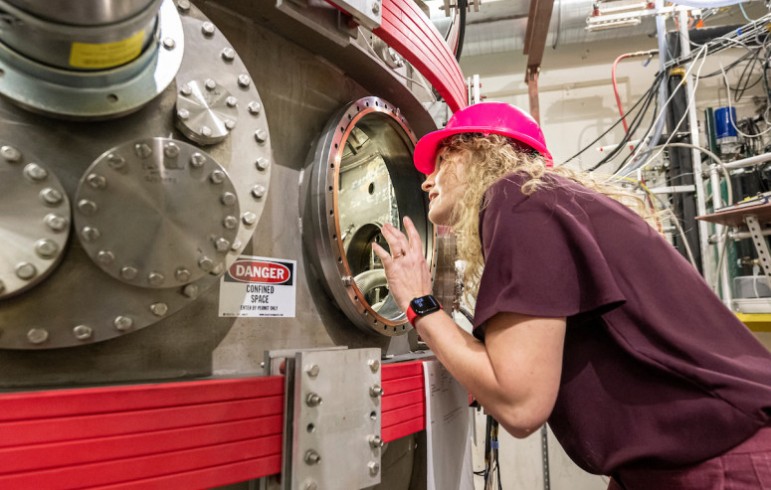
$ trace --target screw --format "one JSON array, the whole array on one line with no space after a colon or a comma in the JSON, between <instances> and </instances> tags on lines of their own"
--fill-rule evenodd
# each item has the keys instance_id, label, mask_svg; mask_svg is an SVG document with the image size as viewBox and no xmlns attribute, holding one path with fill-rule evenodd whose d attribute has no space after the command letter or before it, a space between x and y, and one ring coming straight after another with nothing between
<instances>
[{"instance_id":1,"label":"screw","mask_svg":"<svg viewBox=\"0 0 771 490\"><path fill-rule=\"evenodd\" d=\"M185 84L180 90L180 93L184 96L190 96L192 93L192 88L189 84Z\"/></svg>"},{"instance_id":2,"label":"screw","mask_svg":"<svg viewBox=\"0 0 771 490\"><path fill-rule=\"evenodd\" d=\"M371 448L376 449L384 447L384 443L380 435L372 435L368 438Z\"/></svg>"},{"instance_id":3,"label":"screw","mask_svg":"<svg viewBox=\"0 0 771 490\"><path fill-rule=\"evenodd\" d=\"M102 189L106 187L106 178L96 173L92 173L87 176L86 180L90 187L94 189Z\"/></svg>"},{"instance_id":4,"label":"screw","mask_svg":"<svg viewBox=\"0 0 771 490\"><path fill-rule=\"evenodd\" d=\"M310 407L314 407L320 405L323 401L321 396L315 393L309 393L306 397L306 404Z\"/></svg>"},{"instance_id":5,"label":"screw","mask_svg":"<svg viewBox=\"0 0 771 490\"><path fill-rule=\"evenodd\" d=\"M223 183L225 179L225 175L224 172L218 170L214 170L210 175L210 181L215 184L219 184Z\"/></svg>"},{"instance_id":6,"label":"screw","mask_svg":"<svg viewBox=\"0 0 771 490\"><path fill-rule=\"evenodd\" d=\"M211 258L204 256L198 261L198 265L200 269L206 272L210 272L214 267L214 262Z\"/></svg>"},{"instance_id":7,"label":"screw","mask_svg":"<svg viewBox=\"0 0 771 490\"><path fill-rule=\"evenodd\" d=\"M30 163L25 166L24 170L24 174L30 179L35 181L39 181L43 180L47 178L48 174L47 170L35 163Z\"/></svg>"},{"instance_id":8,"label":"screw","mask_svg":"<svg viewBox=\"0 0 771 490\"><path fill-rule=\"evenodd\" d=\"M52 240L48 239L39 239L35 244L35 250L38 255L39 256L44 259L48 259L52 258L56 255L58 251L58 247L57 243Z\"/></svg>"},{"instance_id":9,"label":"screw","mask_svg":"<svg viewBox=\"0 0 771 490\"><path fill-rule=\"evenodd\" d=\"M224 60L228 62L233 61L235 57L235 52L232 48L228 47L222 50L221 55Z\"/></svg>"},{"instance_id":10,"label":"screw","mask_svg":"<svg viewBox=\"0 0 771 490\"><path fill-rule=\"evenodd\" d=\"M43 329L33 328L28 331L27 337L30 342L34 344L40 344L46 341L49 335L47 330Z\"/></svg>"},{"instance_id":11,"label":"screw","mask_svg":"<svg viewBox=\"0 0 771 490\"><path fill-rule=\"evenodd\" d=\"M81 199L78 203L78 208L80 212L84 215L89 216L93 215L98 210L98 206L95 202L85 199Z\"/></svg>"},{"instance_id":12,"label":"screw","mask_svg":"<svg viewBox=\"0 0 771 490\"><path fill-rule=\"evenodd\" d=\"M266 188L261 185L257 185L252 188L251 192L252 196L256 199L260 199L264 196L266 192Z\"/></svg>"},{"instance_id":13,"label":"screw","mask_svg":"<svg viewBox=\"0 0 771 490\"><path fill-rule=\"evenodd\" d=\"M267 139L267 133L265 130L259 129L254 134L255 139L258 143L263 144Z\"/></svg>"},{"instance_id":14,"label":"screw","mask_svg":"<svg viewBox=\"0 0 771 490\"><path fill-rule=\"evenodd\" d=\"M231 108L236 107L237 103L237 98L233 96L230 96L226 98L226 105Z\"/></svg>"},{"instance_id":15,"label":"screw","mask_svg":"<svg viewBox=\"0 0 771 490\"><path fill-rule=\"evenodd\" d=\"M202 26L202 32L204 36L209 37L213 35L215 31L215 28L213 24L209 22L204 22Z\"/></svg>"},{"instance_id":16,"label":"screw","mask_svg":"<svg viewBox=\"0 0 771 490\"><path fill-rule=\"evenodd\" d=\"M44 219L44 223L54 232L59 232L63 231L67 228L68 224L68 220L61 216L53 213L49 213Z\"/></svg>"},{"instance_id":17,"label":"screw","mask_svg":"<svg viewBox=\"0 0 771 490\"><path fill-rule=\"evenodd\" d=\"M110 153L107 158L108 164L111 168L118 170L123 168L125 165L125 159L119 155Z\"/></svg>"},{"instance_id":18,"label":"screw","mask_svg":"<svg viewBox=\"0 0 771 490\"><path fill-rule=\"evenodd\" d=\"M375 373L379 370L380 366L380 361L375 359L374 360L370 360L369 359L368 364L372 372Z\"/></svg>"},{"instance_id":19,"label":"screw","mask_svg":"<svg viewBox=\"0 0 771 490\"><path fill-rule=\"evenodd\" d=\"M223 219L223 226L227 229L232 229L236 228L238 224L238 219L234 216L229 216L231 215L227 216Z\"/></svg>"},{"instance_id":20,"label":"screw","mask_svg":"<svg viewBox=\"0 0 771 490\"><path fill-rule=\"evenodd\" d=\"M181 267L175 271L175 277L177 281L184 283L190 280L191 274L189 270L185 268Z\"/></svg>"},{"instance_id":21,"label":"screw","mask_svg":"<svg viewBox=\"0 0 771 490\"><path fill-rule=\"evenodd\" d=\"M29 280L33 278L37 274L37 270L35 266L28 262L22 262L17 264L15 268L15 272L18 277L23 280Z\"/></svg>"},{"instance_id":22,"label":"screw","mask_svg":"<svg viewBox=\"0 0 771 490\"><path fill-rule=\"evenodd\" d=\"M174 143L167 143L164 147L164 155L169 158L177 158L180 152L180 148Z\"/></svg>"},{"instance_id":23,"label":"screw","mask_svg":"<svg viewBox=\"0 0 771 490\"><path fill-rule=\"evenodd\" d=\"M51 205L57 205L62 202L63 196L61 192L55 189L51 188L44 188L40 193L40 197L46 204Z\"/></svg>"},{"instance_id":24,"label":"screw","mask_svg":"<svg viewBox=\"0 0 771 490\"><path fill-rule=\"evenodd\" d=\"M261 157L256 160L255 164L257 169L261 171L264 171L269 167L270 163L267 159Z\"/></svg>"},{"instance_id":25,"label":"screw","mask_svg":"<svg viewBox=\"0 0 771 490\"><path fill-rule=\"evenodd\" d=\"M91 242L96 240L100 238L101 234L98 228L86 226L82 229L81 234L82 237L85 242Z\"/></svg>"},{"instance_id":26,"label":"screw","mask_svg":"<svg viewBox=\"0 0 771 490\"><path fill-rule=\"evenodd\" d=\"M148 145L144 143L139 143L134 146L135 153L139 158L145 159L152 155L152 148Z\"/></svg>"},{"instance_id":27,"label":"screw","mask_svg":"<svg viewBox=\"0 0 771 490\"><path fill-rule=\"evenodd\" d=\"M163 39L162 43L163 45L167 50L171 50L175 48L176 44L173 38L168 37Z\"/></svg>"},{"instance_id":28,"label":"screw","mask_svg":"<svg viewBox=\"0 0 771 490\"><path fill-rule=\"evenodd\" d=\"M168 311L168 307L165 303L159 302L151 305L150 308L151 312L155 315L160 317L165 315Z\"/></svg>"},{"instance_id":29,"label":"screw","mask_svg":"<svg viewBox=\"0 0 771 490\"><path fill-rule=\"evenodd\" d=\"M318 486L316 482L311 480L304 482L303 490L317 490Z\"/></svg>"},{"instance_id":30,"label":"screw","mask_svg":"<svg viewBox=\"0 0 771 490\"><path fill-rule=\"evenodd\" d=\"M188 119L190 115L189 111L186 109L179 109L177 112L177 116L180 120L184 121Z\"/></svg>"},{"instance_id":31,"label":"screw","mask_svg":"<svg viewBox=\"0 0 771 490\"><path fill-rule=\"evenodd\" d=\"M182 292L184 296L188 298L193 299L197 297L199 293L199 289L197 285L193 284L188 284L183 288Z\"/></svg>"},{"instance_id":32,"label":"screw","mask_svg":"<svg viewBox=\"0 0 771 490\"><path fill-rule=\"evenodd\" d=\"M155 272L151 272L148 276L148 283L154 286L159 286L163 284L165 280L165 278L162 273Z\"/></svg>"},{"instance_id":33,"label":"screw","mask_svg":"<svg viewBox=\"0 0 771 490\"><path fill-rule=\"evenodd\" d=\"M200 132L203 136L207 137L211 136L212 132L211 128L207 126L202 126L200 130Z\"/></svg>"},{"instance_id":34,"label":"screw","mask_svg":"<svg viewBox=\"0 0 771 490\"><path fill-rule=\"evenodd\" d=\"M245 225L250 226L254 225L256 223L257 217L254 213L250 212L245 212L242 216L242 220Z\"/></svg>"},{"instance_id":35,"label":"screw","mask_svg":"<svg viewBox=\"0 0 771 490\"><path fill-rule=\"evenodd\" d=\"M347 276L342 276L341 279L342 284L347 287L352 285L354 281L353 280L352 276L346 275Z\"/></svg>"},{"instance_id":36,"label":"screw","mask_svg":"<svg viewBox=\"0 0 771 490\"><path fill-rule=\"evenodd\" d=\"M232 120L227 120L224 122L226 129L231 130L235 128L236 122Z\"/></svg>"},{"instance_id":37,"label":"screw","mask_svg":"<svg viewBox=\"0 0 771 490\"><path fill-rule=\"evenodd\" d=\"M370 461L368 464L369 471L370 475L374 477L375 476L379 473L380 469L380 465L379 463L374 461Z\"/></svg>"},{"instance_id":38,"label":"screw","mask_svg":"<svg viewBox=\"0 0 771 490\"><path fill-rule=\"evenodd\" d=\"M75 337L79 340L87 340L93 336L93 329L85 325L79 325L73 328L73 333Z\"/></svg>"},{"instance_id":39,"label":"screw","mask_svg":"<svg viewBox=\"0 0 771 490\"><path fill-rule=\"evenodd\" d=\"M218 252L223 253L227 252L230 248L230 242L226 239L221 237L215 240L215 247Z\"/></svg>"},{"instance_id":40,"label":"screw","mask_svg":"<svg viewBox=\"0 0 771 490\"><path fill-rule=\"evenodd\" d=\"M312 378L316 378L318 375L320 371L320 367L318 365L314 364L307 368L306 371L307 375Z\"/></svg>"},{"instance_id":41,"label":"screw","mask_svg":"<svg viewBox=\"0 0 771 490\"><path fill-rule=\"evenodd\" d=\"M97 254L97 261L101 264L105 266L112 264L114 262L115 258L114 254L108 250L100 250Z\"/></svg>"},{"instance_id":42,"label":"screw","mask_svg":"<svg viewBox=\"0 0 771 490\"><path fill-rule=\"evenodd\" d=\"M129 317L125 316L118 316L114 319L113 323L116 329L123 332L130 330L133 326L133 319Z\"/></svg>"},{"instance_id":43,"label":"screw","mask_svg":"<svg viewBox=\"0 0 771 490\"><path fill-rule=\"evenodd\" d=\"M255 101L253 101L248 104L247 108L249 113L256 116L257 114L258 116L261 111L262 107L260 103Z\"/></svg>"},{"instance_id":44,"label":"screw","mask_svg":"<svg viewBox=\"0 0 771 490\"><path fill-rule=\"evenodd\" d=\"M198 168L202 167L205 162L206 158L205 156L200 153L196 152L191 157L190 163L194 168Z\"/></svg>"},{"instance_id":45,"label":"screw","mask_svg":"<svg viewBox=\"0 0 771 490\"><path fill-rule=\"evenodd\" d=\"M304 456L304 461L309 465L314 465L319 463L321 459L321 457L319 453L314 450L310 449L308 450L307 450Z\"/></svg>"},{"instance_id":46,"label":"screw","mask_svg":"<svg viewBox=\"0 0 771 490\"><path fill-rule=\"evenodd\" d=\"M231 246L231 250L234 251L238 251L241 247L242 243L241 241L236 239L232 244Z\"/></svg>"},{"instance_id":47,"label":"screw","mask_svg":"<svg viewBox=\"0 0 771 490\"><path fill-rule=\"evenodd\" d=\"M236 202L237 198L235 194L229 192L225 192L221 197L221 201L223 205L229 206L233 206Z\"/></svg>"},{"instance_id":48,"label":"screw","mask_svg":"<svg viewBox=\"0 0 771 490\"><path fill-rule=\"evenodd\" d=\"M243 88L249 87L250 83L251 85L251 80L249 76L245 74L242 74L238 76L238 85Z\"/></svg>"},{"instance_id":49,"label":"screw","mask_svg":"<svg viewBox=\"0 0 771 490\"><path fill-rule=\"evenodd\" d=\"M0 154L6 161L11 162L16 162L21 159L21 155L20 151L13 147L9 146L2 146L0 149Z\"/></svg>"},{"instance_id":50,"label":"screw","mask_svg":"<svg viewBox=\"0 0 771 490\"><path fill-rule=\"evenodd\" d=\"M217 86L216 82L212 79L207 79L204 83L205 88L210 91L215 89Z\"/></svg>"},{"instance_id":51,"label":"screw","mask_svg":"<svg viewBox=\"0 0 771 490\"><path fill-rule=\"evenodd\" d=\"M371 387L370 388L370 393L371 397L376 398L382 396L384 393L383 388L382 390L381 386L376 384Z\"/></svg>"},{"instance_id":52,"label":"screw","mask_svg":"<svg viewBox=\"0 0 771 490\"><path fill-rule=\"evenodd\" d=\"M183 12L188 12L190 9L191 5L189 1L187 0L178 0L177 5L178 9Z\"/></svg>"},{"instance_id":53,"label":"screw","mask_svg":"<svg viewBox=\"0 0 771 490\"><path fill-rule=\"evenodd\" d=\"M135 279L138 274L138 270L134 267L130 266L124 266L120 271L121 277L126 280L131 280Z\"/></svg>"},{"instance_id":54,"label":"screw","mask_svg":"<svg viewBox=\"0 0 771 490\"><path fill-rule=\"evenodd\" d=\"M376 2L373 4L371 9L373 14L377 15L380 11L380 6L378 2Z\"/></svg>"}]
</instances>

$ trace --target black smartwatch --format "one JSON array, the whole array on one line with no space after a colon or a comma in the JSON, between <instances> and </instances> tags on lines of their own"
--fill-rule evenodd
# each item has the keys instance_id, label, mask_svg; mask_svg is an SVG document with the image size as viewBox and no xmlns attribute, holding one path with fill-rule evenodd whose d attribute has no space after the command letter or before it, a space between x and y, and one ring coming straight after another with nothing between
<instances>
[{"instance_id":1,"label":"black smartwatch","mask_svg":"<svg viewBox=\"0 0 771 490\"><path fill-rule=\"evenodd\" d=\"M409 322L414 325L414 321L416 318L424 316L442 309L441 305L434 296L430 295L419 297L412 299L406 313Z\"/></svg>"}]
</instances>

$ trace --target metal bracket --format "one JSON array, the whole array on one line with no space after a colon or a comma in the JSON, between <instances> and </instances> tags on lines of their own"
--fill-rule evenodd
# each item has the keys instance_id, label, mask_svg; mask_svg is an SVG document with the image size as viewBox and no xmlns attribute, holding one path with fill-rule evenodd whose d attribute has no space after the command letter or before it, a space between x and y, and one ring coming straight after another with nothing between
<instances>
[{"instance_id":1,"label":"metal bracket","mask_svg":"<svg viewBox=\"0 0 771 490\"><path fill-rule=\"evenodd\" d=\"M756 215L748 215L743 218L747 225L753 240L754 245L759 257L761 266L765 275L769 287L771 287L771 254L759 222Z\"/></svg>"},{"instance_id":2,"label":"metal bracket","mask_svg":"<svg viewBox=\"0 0 771 490\"><path fill-rule=\"evenodd\" d=\"M286 357L286 373L287 381L282 480L282 490L313 490L331 488L357 489L379 484L381 477L381 400L382 396L380 348L344 350L311 350L296 352L293 357ZM278 356L268 353L274 364Z\"/></svg>"}]
</instances>

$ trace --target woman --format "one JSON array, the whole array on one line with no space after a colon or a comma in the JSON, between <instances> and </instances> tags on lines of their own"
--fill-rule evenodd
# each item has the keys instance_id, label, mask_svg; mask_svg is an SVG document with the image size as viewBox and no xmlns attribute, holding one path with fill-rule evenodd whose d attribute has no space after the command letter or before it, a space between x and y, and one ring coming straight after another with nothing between
<instances>
[{"instance_id":1,"label":"woman","mask_svg":"<svg viewBox=\"0 0 771 490\"><path fill-rule=\"evenodd\" d=\"M389 224L382 230L392 253L374 246L385 268L391 293L442 364L515 437L526 437L547 421L573 462L592 473L614 476L610 488L643 489L676 489L771 488L771 355L710 290L698 273L650 225L618 200L624 193L608 185L593 184L588 177L553 168L540 128L526 113L508 104L490 102L473 105L455 114L444 129L427 134L415 148L415 166L428 176L422 188L430 198L429 218L434 224L452 226L458 237L459 258L465 261L464 285L476 298L473 337L455 325L450 316L432 306L430 273L418 234L408 217L404 220L406 236Z\"/></svg>"}]
</instances>

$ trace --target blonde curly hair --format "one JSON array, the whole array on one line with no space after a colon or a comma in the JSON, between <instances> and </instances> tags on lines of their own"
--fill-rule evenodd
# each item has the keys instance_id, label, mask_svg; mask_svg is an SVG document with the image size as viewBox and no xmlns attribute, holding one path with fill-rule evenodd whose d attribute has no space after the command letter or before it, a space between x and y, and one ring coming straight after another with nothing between
<instances>
[{"instance_id":1,"label":"blonde curly hair","mask_svg":"<svg viewBox=\"0 0 771 490\"><path fill-rule=\"evenodd\" d=\"M463 165L464 177L467 186L464 194L453 210L453 230L456 234L458 258L465 263L462 273L464 292L469 299L475 297L484 267L479 230L479 213L486 206L485 193L495 183L507 175L517 173L526 175L527 179L521 187L523 194L530 195L540 189L557 185L549 176L558 175L578 183L586 188L610 197L626 205L651 223L655 217L655 211L650 208L642 197L608 178L600 179L585 173L577 172L563 166L552 168L547 167L543 157L532 150L521 147L514 140L498 135L485 135L478 133L463 133L448 138L441 146L438 154L441 165L451 165L445 172L456 172L458 165Z\"/></svg>"}]
</instances>

